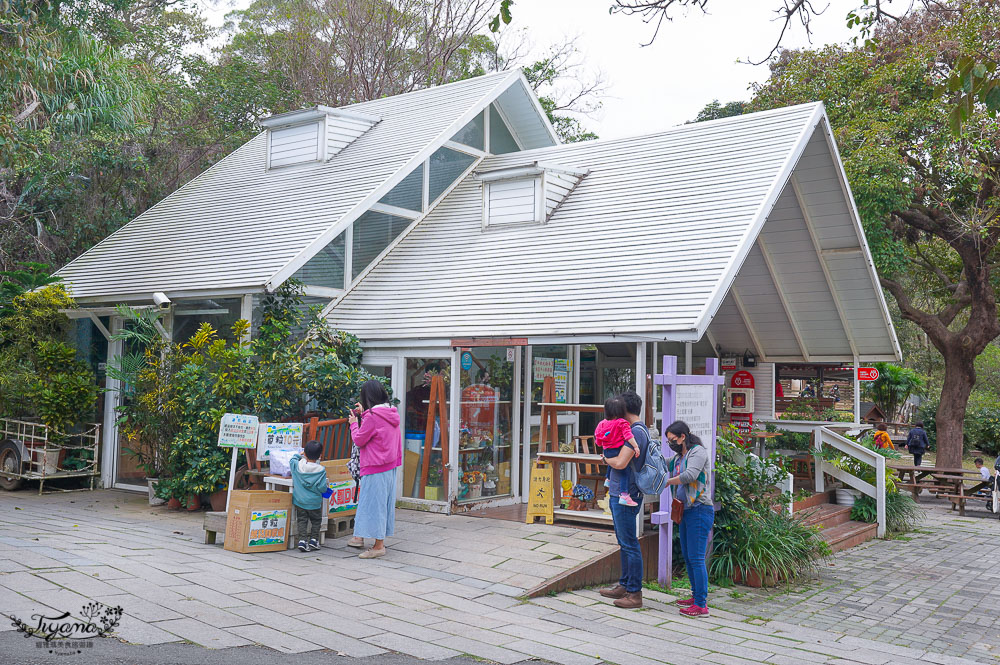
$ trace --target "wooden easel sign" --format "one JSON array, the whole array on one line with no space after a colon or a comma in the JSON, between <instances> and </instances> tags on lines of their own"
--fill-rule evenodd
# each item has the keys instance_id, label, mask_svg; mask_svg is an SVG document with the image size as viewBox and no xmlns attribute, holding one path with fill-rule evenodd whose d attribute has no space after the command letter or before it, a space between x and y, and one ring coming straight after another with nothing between
<instances>
[{"instance_id":1,"label":"wooden easel sign","mask_svg":"<svg viewBox=\"0 0 1000 665\"><path fill-rule=\"evenodd\" d=\"M530 476L530 491L528 499L526 522L530 524L534 522L537 517L544 517L547 525L552 525L554 520L554 505L553 472L552 466L547 461L536 461L533 465Z\"/></svg>"}]
</instances>

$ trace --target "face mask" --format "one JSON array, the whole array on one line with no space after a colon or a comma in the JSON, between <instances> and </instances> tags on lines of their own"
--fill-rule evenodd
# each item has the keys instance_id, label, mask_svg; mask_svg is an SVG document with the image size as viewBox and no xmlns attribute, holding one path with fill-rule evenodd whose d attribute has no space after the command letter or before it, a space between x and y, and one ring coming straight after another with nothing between
<instances>
[{"instance_id":1,"label":"face mask","mask_svg":"<svg viewBox=\"0 0 1000 665\"><path fill-rule=\"evenodd\" d=\"M680 443L674 442L672 441L668 441L668 446L673 452L677 454L681 454L683 449Z\"/></svg>"}]
</instances>

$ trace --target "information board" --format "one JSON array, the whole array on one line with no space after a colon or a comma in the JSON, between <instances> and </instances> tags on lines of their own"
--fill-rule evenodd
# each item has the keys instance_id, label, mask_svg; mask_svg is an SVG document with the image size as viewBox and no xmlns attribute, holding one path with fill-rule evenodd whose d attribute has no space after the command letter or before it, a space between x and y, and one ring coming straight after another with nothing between
<instances>
[{"instance_id":1,"label":"information board","mask_svg":"<svg viewBox=\"0 0 1000 665\"><path fill-rule=\"evenodd\" d=\"M677 384L676 389L676 408L675 419L686 422L691 432L706 442L711 440L714 433L714 415L716 387L712 385L686 384Z\"/></svg>"},{"instance_id":2,"label":"information board","mask_svg":"<svg viewBox=\"0 0 1000 665\"><path fill-rule=\"evenodd\" d=\"M542 382L546 377L553 376L555 359L553 358L539 357L535 357L532 362L533 370L533 382Z\"/></svg>"},{"instance_id":3,"label":"information board","mask_svg":"<svg viewBox=\"0 0 1000 665\"><path fill-rule=\"evenodd\" d=\"M253 448L257 445L259 421L257 416L227 413L223 415L220 424L218 447L226 447L248 449Z\"/></svg>"},{"instance_id":4,"label":"information board","mask_svg":"<svg viewBox=\"0 0 1000 665\"><path fill-rule=\"evenodd\" d=\"M550 464L544 461L536 461L532 467L530 475L530 489L526 521L529 524L534 522L536 517L544 517L548 525L553 524L554 517L553 490L553 470Z\"/></svg>"},{"instance_id":5,"label":"information board","mask_svg":"<svg viewBox=\"0 0 1000 665\"><path fill-rule=\"evenodd\" d=\"M257 460L264 460L269 459L271 450L288 450L292 449L299 450L303 448L303 431L304 427L302 423L260 423L258 428L257 451Z\"/></svg>"},{"instance_id":6,"label":"information board","mask_svg":"<svg viewBox=\"0 0 1000 665\"><path fill-rule=\"evenodd\" d=\"M566 403L567 399L567 391L569 372L569 361L566 359L554 359L553 370L555 393L555 401L559 403Z\"/></svg>"}]
</instances>

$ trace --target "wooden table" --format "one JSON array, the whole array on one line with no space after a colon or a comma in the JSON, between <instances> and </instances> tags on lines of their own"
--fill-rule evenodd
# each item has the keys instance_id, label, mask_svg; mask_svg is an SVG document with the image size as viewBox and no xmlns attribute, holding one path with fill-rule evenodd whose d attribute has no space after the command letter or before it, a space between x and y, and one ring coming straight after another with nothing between
<instances>
[{"instance_id":1,"label":"wooden table","mask_svg":"<svg viewBox=\"0 0 1000 665\"><path fill-rule=\"evenodd\" d=\"M596 454L545 452L538 452L538 460L551 463L552 469L554 506L553 515L557 518L574 520L613 526L613 520L611 516L606 514L601 510L574 511L558 507L562 493L560 478L560 463L572 463L577 464L582 463L606 465L606 461L602 455Z\"/></svg>"},{"instance_id":2,"label":"wooden table","mask_svg":"<svg viewBox=\"0 0 1000 665\"><path fill-rule=\"evenodd\" d=\"M898 487L909 489L914 499L918 501L921 490L927 489L937 497L951 500L953 509L958 508L960 516L964 516L966 502L981 490L992 486L992 480L982 480L979 471L960 468L950 468L926 466L891 466L897 473L901 480L906 481L909 475L909 482L897 483ZM972 482L972 486L966 486L966 482Z\"/></svg>"},{"instance_id":3,"label":"wooden table","mask_svg":"<svg viewBox=\"0 0 1000 665\"><path fill-rule=\"evenodd\" d=\"M757 440L758 457L763 458L766 456L765 444L767 439L774 438L782 436L782 433L777 432L759 431L752 431L747 435L751 438Z\"/></svg>"}]
</instances>

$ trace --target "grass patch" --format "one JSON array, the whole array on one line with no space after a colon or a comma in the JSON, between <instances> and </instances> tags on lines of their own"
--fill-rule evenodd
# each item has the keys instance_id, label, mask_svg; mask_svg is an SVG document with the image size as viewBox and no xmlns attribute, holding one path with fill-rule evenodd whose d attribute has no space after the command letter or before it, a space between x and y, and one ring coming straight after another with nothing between
<instances>
[{"instance_id":1,"label":"grass patch","mask_svg":"<svg viewBox=\"0 0 1000 665\"><path fill-rule=\"evenodd\" d=\"M734 599L739 599L744 597L748 595L747 593L736 591L734 590L729 592L729 596Z\"/></svg>"},{"instance_id":2,"label":"grass patch","mask_svg":"<svg viewBox=\"0 0 1000 665\"><path fill-rule=\"evenodd\" d=\"M749 624L758 625L766 624L771 620L762 616L756 615L747 615L741 622Z\"/></svg>"}]
</instances>

